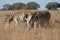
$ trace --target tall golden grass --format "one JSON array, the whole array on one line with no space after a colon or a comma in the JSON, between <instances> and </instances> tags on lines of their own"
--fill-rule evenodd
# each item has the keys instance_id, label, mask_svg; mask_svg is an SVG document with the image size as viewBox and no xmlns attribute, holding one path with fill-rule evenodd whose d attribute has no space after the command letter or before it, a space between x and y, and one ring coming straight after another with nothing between
<instances>
[{"instance_id":1,"label":"tall golden grass","mask_svg":"<svg viewBox=\"0 0 60 40\"><path fill-rule=\"evenodd\" d=\"M5 27L5 22L4 24L5 16L1 16L7 14L12 14L18 12L34 12L39 10L11 10L13 11L9 10L11 11L0 11L0 17L1 15L0 24L0 40L60 40L60 22L59 24L60 20L60 11L58 10L59 11L53 10L55 11L51 10L47 10L51 13L51 19L54 25L50 28L33 28L27 31L28 32L23 32L26 31L27 28L25 23L18 23L21 24L17 27L14 26L15 21L14 23L14 21L11 22L10 27ZM41 11L40 9L39 11ZM57 21L56 22L56 20L57 20Z\"/></svg>"}]
</instances>

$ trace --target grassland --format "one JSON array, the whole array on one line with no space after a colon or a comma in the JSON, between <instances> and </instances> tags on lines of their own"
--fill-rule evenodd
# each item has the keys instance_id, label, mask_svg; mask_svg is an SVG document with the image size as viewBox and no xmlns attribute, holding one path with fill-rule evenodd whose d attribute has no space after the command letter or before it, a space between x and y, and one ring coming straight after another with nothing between
<instances>
[{"instance_id":1,"label":"grassland","mask_svg":"<svg viewBox=\"0 0 60 40\"><path fill-rule=\"evenodd\" d=\"M16 22L13 21L11 22L10 27L5 27L5 25L4 21L6 17L7 16L3 16L7 14L12 14L18 12L24 12L21 10L17 11L19 10L15 10L13 11L0 11L0 40L60 40L60 11L48 11L51 13L51 17L52 23L53 23L51 28L33 28L27 31L28 32L24 32L27 28L25 23L23 23L23 22L18 24L21 24L17 27L15 27L14 23ZM28 10L28 12L35 12L37 10L30 10L32 11ZM25 9L24 11L26 11Z\"/></svg>"}]
</instances>

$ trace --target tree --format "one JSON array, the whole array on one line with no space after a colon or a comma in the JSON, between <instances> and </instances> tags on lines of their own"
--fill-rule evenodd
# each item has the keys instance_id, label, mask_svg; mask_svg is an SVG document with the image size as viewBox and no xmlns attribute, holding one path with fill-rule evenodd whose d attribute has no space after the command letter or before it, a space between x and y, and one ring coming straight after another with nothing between
<instances>
[{"instance_id":1,"label":"tree","mask_svg":"<svg viewBox=\"0 0 60 40\"><path fill-rule=\"evenodd\" d=\"M22 6L26 6L25 5L24 3L15 3L12 5L14 8L14 9L18 10L22 8Z\"/></svg>"},{"instance_id":2,"label":"tree","mask_svg":"<svg viewBox=\"0 0 60 40\"><path fill-rule=\"evenodd\" d=\"M3 8L1 9L6 10L12 10L13 8L13 6L9 4L7 4L3 5Z\"/></svg>"},{"instance_id":3,"label":"tree","mask_svg":"<svg viewBox=\"0 0 60 40\"><path fill-rule=\"evenodd\" d=\"M31 9L36 9L40 8L40 5L35 2L28 2L26 5L28 9L33 10Z\"/></svg>"},{"instance_id":4,"label":"tree","mask_svg":"<svg viewBox=\"0 0 60 40\"><path fill-rule=\"evenodd\" d=\"M58 8L60 8L60 4L59 3Z\"/></svg>"},{"instance_id":5,"label":"tree","mask_svg":"<svg viewBox=\"0 0 60 40\"><path fill-rule=\"evenodd\" d=\"M25 9L29 9L30 10L35 9L33 10L40 8L40 5L35 2L28 2L27 4L21 3L17 3L11 4L13 5L7 4L3 5L2 11L3 10L13 10L16 9L14 10Z\"/></svg>"},{"instance_id":6,"label":"tree","mask_svg":"<svg viewBox=\"0 0 60 40\"><path fill-rule=\"evenodd\" d=\"M22 6L21 9L27 10L28 8L26 5L24 6Z\"/></svg>"},{"instance_id":7,"label":"tree","mask_svg":"<svg viewBox=\"0 0 60 40\"><path fill-rule=\"evenodd\" d=\"M46 7L48 10L57 10L59 3L57 2L51 2L47 4Z\"/></svg>"}]
</instances>

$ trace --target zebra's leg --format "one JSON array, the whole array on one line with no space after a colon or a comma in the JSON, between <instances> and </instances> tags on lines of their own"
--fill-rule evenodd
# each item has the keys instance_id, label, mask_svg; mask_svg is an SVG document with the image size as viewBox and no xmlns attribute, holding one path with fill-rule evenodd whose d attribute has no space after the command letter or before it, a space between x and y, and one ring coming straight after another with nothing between
<instances>
[{"instance_id":1,"label":"zebra's leg","mask_svg":"<svg viewBox=\"0 0 60 40\"><path fill-rule=\"evenodd\" d=\"M17 18L14 19L15 22L15 26L18 26L18 22Z\"/></svg>"},{"instance_id":2,"label":"zebra's leg","mask_svg":"<svg viewBox=\"0 0 60 40\"><path fill-rule=\"evenodd\" d=\"M50 24L48 20L46 20L44 24L46 27L50 27Z\"/></svg>"},{"instance_id":3,"label":"zebra's leg","mask_svg":"<svg viewBox=\"0 0 60 40\"><path fill-rule=\"evenodd\" d=\"M34 22L34 28L38 27L37 26L37 22Z\"/></svg>"},{"instance_id":4,"label":"zebra's leg","mask_svg":"<svg viewBox=\"0 0 60 40\"><path fill-rule=\"evenodd\" d=\"M39 21L38 25L40 29L41 27L41 25Z\"/></svg>"},{"instance_id":5,"label":"zebra's leg","mask_svg":"<svg viewBox=\"0 0 60 40\"><path fill-rule=\"evenodd\" d=\"M30 25L29 21L27 21L27 26L30 30L31 27L31 23Z\"/></svg>"},{"instance_id":6,"label":"zebra's leg","mask_svg":"<svg viewBox=\"0 0 60 40\"><path fill-rule=\"evenodd\" d=\"M30 21L26 21L27 29L23 32L27 32L31 27L30 23L28 22Z\"/></svg>"},{"instance_id":7,"label":"zebra's leg","mask_svg":"<svg viewBox=\"0 0 60 40\"><path fill-rule=\"evenodd\" d=\"M5 26L8 27L10 26L10 23L8 22L6 22Z\"/></svg>"},{"instance_id":8,"label":"zebra's leg","mask_svg":"<svg viewBox=\"0 0 60 40\"><path fill-rule=\"evenodd\" d=\"M39 28L43 27L42 26L41 20L38 21Z\"/></svg>"},{"instance_id":9,"label":"zebra's leg","mask_svg":"<svg viewBox=\"0 0 60 40\"><path fill-rule=\"evenodd\" d=\"M9 22L5 22L5 25L4 30L6 30L10 27L10 23Z\"/></svg>"}]
</instances>

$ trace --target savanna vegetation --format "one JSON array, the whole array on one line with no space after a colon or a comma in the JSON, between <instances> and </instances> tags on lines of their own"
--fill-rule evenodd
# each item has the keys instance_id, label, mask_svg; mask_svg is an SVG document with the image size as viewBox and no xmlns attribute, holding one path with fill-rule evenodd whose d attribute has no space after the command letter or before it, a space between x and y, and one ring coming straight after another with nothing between
<instances>
[{"instance_id":1,"label":"savanna vegetation","mask_svg":"<svg viewBox=\"0 0 60 40\"><path fill-rule=\"evenodd\" d=\"M36 10L41 7L40 6L38 3L34 2L29 2L25 4L26 3L22 3L18 2L16 3L11 4L13 5L9 4L4 4L2 9L0 9L1 10L23 10L21 9L28 10ZM50 2L46 4L45 7L47 10L60 10L57 8L60 8L60 3L56 2ZM43 10L44 10L44 9L43 8Z\"/></svg>"},{"instance_id":2,"label":"savanna vegetation","mask_svg":"<svg viewBox=\"0 0 60 40\"><path fill-rule=\"evenodd\" d=\"M4 22L7 14L11 14L19 12L29 12L34 13L35 11L39 11L36 9L40 8L40 5L35 2L28 2L27 4L23 3L13 3L12 5L10 4L4 4L2 9L0 9L1 10L5 10L3 11L0 11L0 40L60 40L60 11L56 11L58 10L59 7L60 9L60 3L56 2L51 2L47 4L45 5L47 6L45 6L48 11L49 9L49 11L51 15L51 19L53 24L52 23L52 27L48 28L49 27L44 28L46 27L42 28L40 28L36 27L38 28L33 28L29 30L26 32L25 32L27 28L25 23L18 23L21 24L17 27L14 26L15 22L13 20L10 24L10 27L5 27L5 23ZM50 11L50 10L54 10L55 11ZM6 10L10 10L9 11L5 11ZM22 11L22 9L23 9L23 10ZM12 11L11 12L11 10L12 10Z\"/></svg>"}]
</instances>

